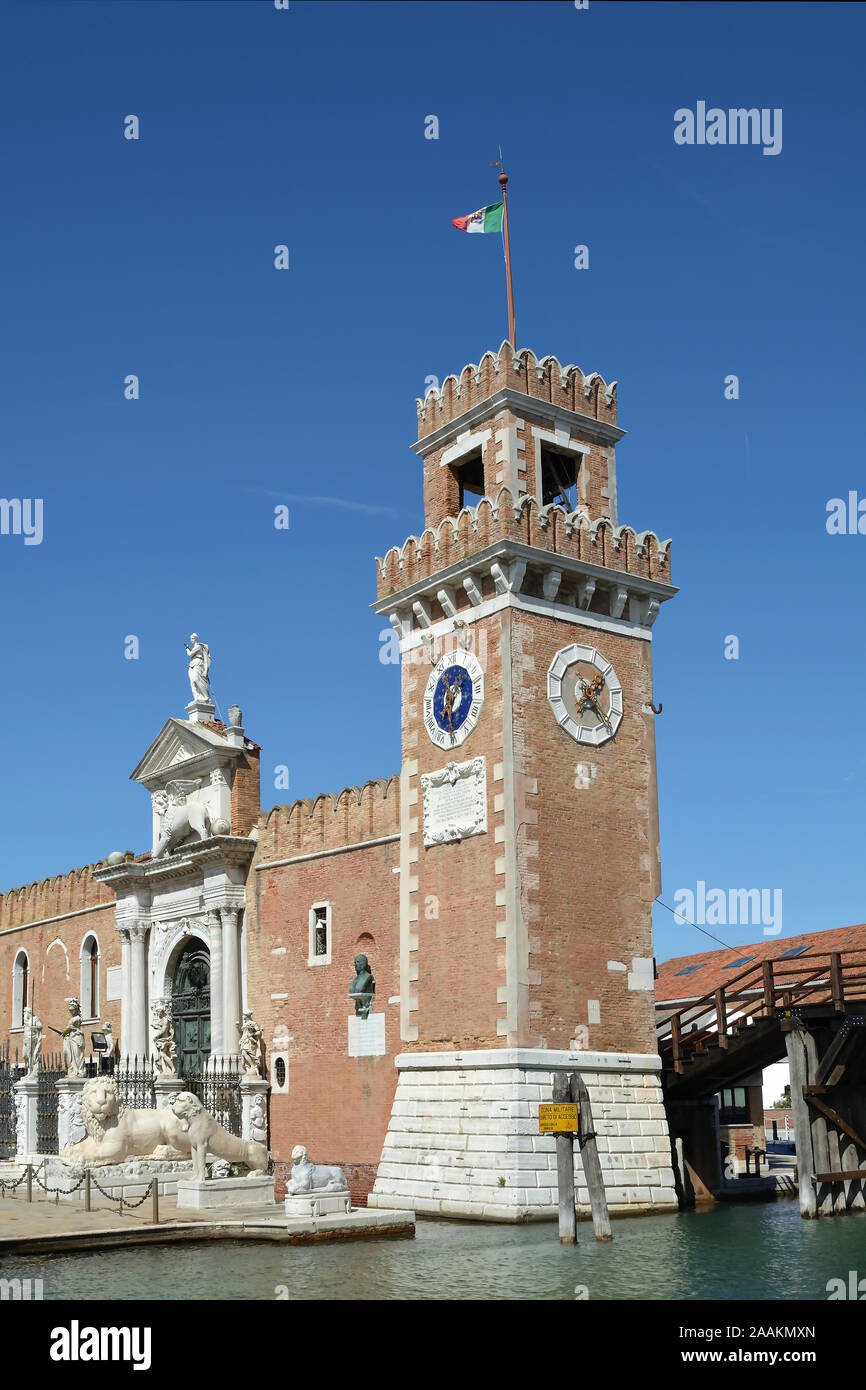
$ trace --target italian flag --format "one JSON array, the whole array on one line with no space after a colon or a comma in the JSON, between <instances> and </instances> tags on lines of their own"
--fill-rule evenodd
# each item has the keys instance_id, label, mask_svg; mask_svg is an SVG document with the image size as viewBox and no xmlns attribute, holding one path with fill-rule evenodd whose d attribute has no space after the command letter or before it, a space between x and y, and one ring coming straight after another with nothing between
<instances>
[{"instance_id":1,"label":"italian flag","mask_svg":"<svg viewBox=\"0 0 866 1390\"><path fill-rule=\"evenodd\" d=\"M503 203L500 201L476 211L469 215L452 219L452 225L458 229L470 233L484 233L499 232L502 226L503 212Z\"/></svg>"}]
</instances>

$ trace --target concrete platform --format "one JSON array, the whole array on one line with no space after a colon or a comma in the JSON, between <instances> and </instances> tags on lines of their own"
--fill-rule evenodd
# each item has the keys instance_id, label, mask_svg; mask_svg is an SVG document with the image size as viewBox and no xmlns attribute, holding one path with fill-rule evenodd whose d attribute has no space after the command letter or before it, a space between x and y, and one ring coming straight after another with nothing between
<instances>
[{"instance_id":1,"label":"concrete platform","mask_svg":"<svg viewBox=\"0 0 866 1390\"><path fill-rule=\"evenodd\" d=\"M151 1202L119 1214L104 1203L88 1213L78 1204L57 1205L46 1199L27 1203L20 1188L16 1198L7 1197L0 1202L0 1256L11 1254L45 1254L139 1245L221 1239L307 1244L330 1240L415 1236L414 1212L360 1208L348 1213L287 1220L278 1205L274 1216L264 1216L262 1208L237 1209L218 1217L211 1211L178 1210L175 1199L160 1200L160 1223L153 1224Z\"/></svg>"}]
</instances>

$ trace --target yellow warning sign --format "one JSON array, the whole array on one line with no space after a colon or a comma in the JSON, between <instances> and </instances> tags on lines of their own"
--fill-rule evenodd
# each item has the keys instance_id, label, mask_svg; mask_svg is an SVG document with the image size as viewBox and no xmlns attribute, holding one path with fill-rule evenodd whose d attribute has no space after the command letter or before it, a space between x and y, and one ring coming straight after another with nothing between
<instances>
[{"instance_id":1,"label":"yellow warning sign","mask_svg":"<svg viewBox=\"0 0 866 1390\"><path fill-rule=\"evenodd\" d=\"M539 1104L539 1130L540 1134L549 1133L577 1133L579 1129L579 1112L577 1103Z\"/></svg>"}]
</instances>

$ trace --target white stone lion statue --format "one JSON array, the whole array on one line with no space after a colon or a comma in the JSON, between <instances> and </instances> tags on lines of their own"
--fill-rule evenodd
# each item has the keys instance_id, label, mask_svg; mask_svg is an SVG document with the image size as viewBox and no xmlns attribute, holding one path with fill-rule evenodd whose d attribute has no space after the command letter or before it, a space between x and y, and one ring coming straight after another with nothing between
<instances>
[{"instance_id":1,"label":"white stone lion statue","mask_svg":"<svg viewBox=\"0 0 866 1390\"><path fill-rule=\"evenodd\" d=\"M131 1158L178 1159L192 1158L194 1179L204 1180L206 1154L248 1165L252 1170L265 1171L268 1165L268 1152L264 1145L234 1137L205 1111L201 1101L190 1092L179 1092L165 1109L128 1109L121 1104L116 1081L110 1076L98 1076L88 1080L82 1089L81 1106L86 1138L62 1150L59 1156L63 1163L74 1167L101 1166L121 1163Z\"/></svg>"},{"instance_id":2,"label":"white stone lion statue","mask_svg":"<svg viewBox=\"0 0 866 1390\"><path fill-rule=\"evenodd\" d=\"M205 1163L207 1155L233 1163L245 1164L252 1171L266 1172L269 1159L268 1150L263 1144L232 1135L212 1116L205 1110L201 1101L191 1092L179 1092L172 1100L170 1106L178 1122L184 1126L193 1164L193 1178L200 1180L205 1179Z\"/></svg>"},{"instance_id":3,"label":"white stone lion statue","mask_svg":"<svg viewBox=\"0 0 866 1390\"><path fill-rule=\"evenodd\" d=\"M292 1151L292 1169L290 1178L286 1186L286 1194L290 1196L307 1194L324 1191L348 1191L348 1184L343 1170L339 1166L314 1164L310 1162L306 1146L296 1145Z\"/></svg>"}]
</instances>

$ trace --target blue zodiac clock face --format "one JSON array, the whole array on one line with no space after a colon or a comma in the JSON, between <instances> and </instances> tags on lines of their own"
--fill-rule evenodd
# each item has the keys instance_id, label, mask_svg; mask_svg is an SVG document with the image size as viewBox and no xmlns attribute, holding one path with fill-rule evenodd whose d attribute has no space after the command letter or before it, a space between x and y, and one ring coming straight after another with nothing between
<instances>
[{"instance_id":1,"label":"blue zodiac clock face","mask_svg":"<svg viewBox=\"0 0 866 1390\"><path fill-rule=\"evenodd\" d=\"M439 748L448 749L461 745L477 724L483 702L483 671L476 657L470 652L458 650L441 658L433 670L427 684L424 699L424 721L429 737Z\"/></svg>"}]
</instances>

